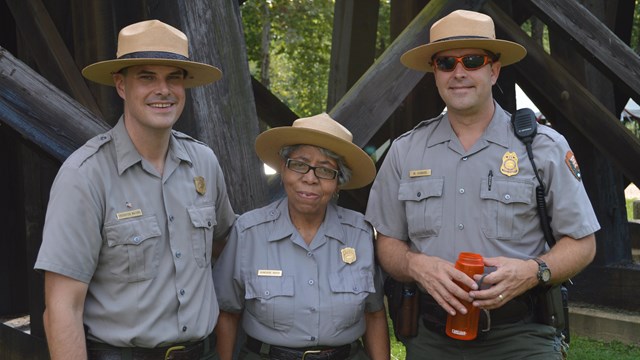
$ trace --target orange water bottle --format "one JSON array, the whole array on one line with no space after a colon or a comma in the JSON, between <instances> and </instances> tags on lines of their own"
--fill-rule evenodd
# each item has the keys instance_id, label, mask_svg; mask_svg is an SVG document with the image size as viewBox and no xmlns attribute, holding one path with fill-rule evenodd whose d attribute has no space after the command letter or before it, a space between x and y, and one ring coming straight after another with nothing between
<instances>
[{"instance_id":1,"label":"orange water bottle","mask_svg":"<svg viewBox=\"0 0 640 360\"><path fill-rule=\"evenodd\" d=\"M460 300L467 310L466 315L459 312L454 316L448 314L446 326L446 334L450 337L461 340L472 340L476 338L478 329L478 324L480 312L479 308L475 307L469 302ZM484 271L484 265L482 256L478 254L465 252L461 252L455 265L455 268L463 272L472 278L476 274L482 274ZM469 287L458 282L455 282L466 291L470 291Z\"/></svg>"}]
</instances>

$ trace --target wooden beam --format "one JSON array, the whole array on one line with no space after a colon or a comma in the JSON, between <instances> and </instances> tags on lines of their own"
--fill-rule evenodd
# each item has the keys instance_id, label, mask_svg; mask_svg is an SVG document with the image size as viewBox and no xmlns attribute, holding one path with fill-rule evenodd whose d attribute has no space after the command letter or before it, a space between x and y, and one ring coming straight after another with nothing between
<instances>
[{"instance_id":1,"label":"wooden beam","mask_svg":"<svg viewBox=\"0 0 640 360\"><path fill-rule=\"evenodd\" d=\"M456 9L478 10L486 1L482 0L471 1L453 0L432 0L395 40L358 81L350 89L345 96L329 111L332 117L343 124L354 134L354 143L362 147L366 145L393 112L425 74L421 72L408 69L401 64L399 60L401 55L406 51L412 48L428 42L430 26L438 19Z\"/></svg>"},{"instance_id":2,"label":"wooden beam","mask_svg":"<svg viewBox=\"0 0 640 360\"><path fill-rule=\"evenodd\" d=\"M592 304L600 305L635 311L640 311L640 303L638 300L640 297L640 265L631 263L623 263L613 266L591 266L572 279L575 285L569 287L569 293L570 301L580 301Z\"/></svg>"},{"instance_id":3,"label":"wooden beam","mask_svg":"<svg viewBox=\"0 0 640 360\"><path fill-rule=\"evenodd\" d=\"M101 117L101 113L84 80L73 58L69 52L56 27L49 15L41 0L6 0L22 36L26 39L25 43L28 47L42 75L48 79L58 87L66 92L95 114Z\"/></svg>"},{"instance_id":4,"label":"wooden beam","mask_svg":"<svg viewBox=\"0 0 640 360\"><path fill-rule=\"evenodd\" d=\"M0 120L10 126L24 137L31 141L59 161L63 161L76 149L92 137L108 130L110 126L53 85L4 49L0 47L0 102Z\"/></svg>"},{"instance_id":5,"label":"wooden beam","mask_svg":"<svg viewBox=\"0 0 640 360\"><path fill-rule=\"evenodd\" d=\"M289 126L299 117L295 113L267 88L255 78L251 76L251 83L258 117L271 127Z\"/></svg>"},{"instance_id":6,"label":"wooden beam","mask_svg":"<svg viewBox=\"0 0 640 360\"><path fill-rule=\"evenodd\" d=\"M196 129L195 136L210 146L219 158L224 173L231 202L235 211L241 213L267 204L268 195L263 165L255 154L254 145L255 138L258 134L258 119L253 95L239 8L236 2L209 0L205 1L177 1L178 13L182 30L190 40L190 52L192 60L212 64L221 68L224 77L214 84L190 89L192 118Z\"/></svg>"},{"instance_id":7,"label":"wooden beam","mask_svg":"<svg viewBox=\"0 0 640 360\"><path fill-rule=\"evenodd\" d=\"M46 341L0 323L0 359L7 360L34 360L49 359L49 354Z\"/></svg>"},{"instance_id":8,"label":"wooden beam","mask_svg":"<svg viewBox=\"0 0 640 360\"><path fill-rule=\"evenodd\" d=\"M534 7L535 14L551 27L563 32L573 39L576 47L585 58L606 75L615 83L621 85L636 102L640 102L640 56L635 52L590 12L576 1L562 1L528 0Z\"/></svg>"},{"instance_id":9,"label":"wooden beam","mask_svg":"<svg viewBox=\"0 0 640 360\"><path fill-rule=\"evenodd\" d=\"M571 76L552 58L512 21L510 17L493 3L488 3L482 9L494 19L495 25L504 34L508 35L508 39L522 44L528 51L527 56L520 62L512 65L518 74L518 81L526 92L529 86L536 88L536 93L546 97L540 104L551 104L552 109L541 109L543 113L553 113L557 110L566 120L570 122L603 153L607 155L633 183L640 183L640 167L634 162L627 159L640 159L640 140L636 137L606 108L575 79ZM545 74L545 76L531 76L531 74Z\"/></svg>"},{"instance_id":10,"label":"wooden beam","mask_svg":"<svg viewBox=\"0 0 640 360\"><path fill-rule=\"evenodd\" d=\"M380 0L336 0L334 7L334 17L328 90L327 108L332 108L336 103L361 76L373 62L375 58L376 42L376 35Z\"/></svg>"}]
</instances>

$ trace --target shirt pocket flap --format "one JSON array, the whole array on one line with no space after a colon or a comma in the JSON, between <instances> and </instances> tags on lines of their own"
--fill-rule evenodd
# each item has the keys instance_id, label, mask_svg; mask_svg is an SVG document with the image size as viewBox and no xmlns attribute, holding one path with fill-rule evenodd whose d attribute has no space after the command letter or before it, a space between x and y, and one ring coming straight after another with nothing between
<instances>
[{"instance_id":1,"label":"shirt pocket flap","mask_svg":"<svg viewBox=\"0 0 640 360\"><path fill-rule=\"evenodd\" d=\"M155 216L148 216L150 217L141 218L120 223L113 223L105 226L104 230L107 243L110 247L121 245L139 245L144 241L151 238L162 235L157 220Z\"/></svg>"},{"instance_id":2,"label":"shirt pocket flap","mask_svg":"<svg viewBox=\"0 0 640 360\"><path fill-rule=\"evenodd\" d=\"M216 225L215 212L214 206L206 205L207 206L193 207L189 207L187 210L189 214L192 223L194 227L211 229L212 227Z\"/></svg>"},{"instance_id":3,"label":"shirt pocket flap","mask_svg":"<svg viewBox=\"0 0 640 360\"><path fill-rule=\"evenodd\" d=\"M432 178L432 179L416 181L406 182L400 184L398 194L398 200L407 201L419 201L431 197L438 197L442 196L444 184L444 179L440 178Z\"/></svg>"},{"instance_id":4,"label":"shirt pocket flap","mask_svg":"<svg viewBox=\"0 0 640 360\"><path fill-rule=\"evenodd\" d=\"M533 199L534 183L526 182L503 180L493 180L492 189L488 191L488 184L486 179L484 179L481 186L482 190L480 195L482 199L486 199L495 200L505 204L518 203L531 204Z\"/></svg>"},{"instance_id":5,"label":"shirt pocket flap","mask_svg":"<svg viewBox=\"0 0 640 360\"><path fill-rule=\"evenodd\" d=\"M339 273L333 273L329 275L329 279L331 290L335 293L351 293L358 294L364 292L375 293L375 287L373 279L373 274L369 273L355 274L348 274L348 276L343 276Z\"/></svg>"},{"instance_id":6,"label":"shirt pocket flap","mask_svg":"<svg viewBox=\"0 0 640 360\"><path fill-rule=\"evenodd\" d=\"M290 297L294 295L293 277L289 276L285 277L255 277L248 280L246 285L245 294L245 300L256 299L269 299L280 296L288 296Z\"/></svg>"}]
</instances>

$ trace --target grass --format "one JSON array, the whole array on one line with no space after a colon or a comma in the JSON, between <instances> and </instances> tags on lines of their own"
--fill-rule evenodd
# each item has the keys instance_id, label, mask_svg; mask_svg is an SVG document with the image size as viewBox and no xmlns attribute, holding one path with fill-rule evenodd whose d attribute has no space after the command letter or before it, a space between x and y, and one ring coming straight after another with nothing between
<instances>
[{"instance_id":1,"label":"grass","mask_svg":"<svg viewBox=\"0 0 640 360\"><path fill-rule=\"evenodd\" d=\"M626 199L626 204L627 216L628 220L632 220L633 218L633 203L635 199Z\"/></svg>"}]
</instances>

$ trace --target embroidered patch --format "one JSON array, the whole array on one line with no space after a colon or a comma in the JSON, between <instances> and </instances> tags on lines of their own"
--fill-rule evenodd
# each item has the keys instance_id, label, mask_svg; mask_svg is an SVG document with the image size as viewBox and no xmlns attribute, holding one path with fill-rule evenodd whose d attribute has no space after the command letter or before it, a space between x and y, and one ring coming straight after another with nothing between
<instances>
[{"instance_id":1,"label":"embroidered patch","mask_svg":"<svg viewBox=\"0 0 640 360\"><path fill-rule=\"evenodd\" d=\"M581 172L578 164L572 151L568 151L566 154L565 158L565 162L571 172L578 181L581 181Z\"/></svg>"}]
</instances>

